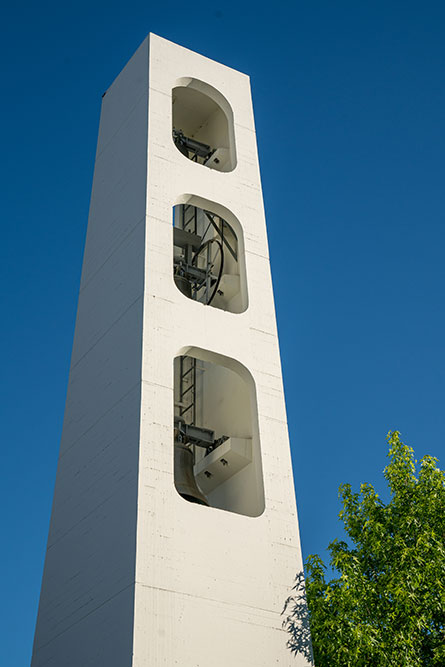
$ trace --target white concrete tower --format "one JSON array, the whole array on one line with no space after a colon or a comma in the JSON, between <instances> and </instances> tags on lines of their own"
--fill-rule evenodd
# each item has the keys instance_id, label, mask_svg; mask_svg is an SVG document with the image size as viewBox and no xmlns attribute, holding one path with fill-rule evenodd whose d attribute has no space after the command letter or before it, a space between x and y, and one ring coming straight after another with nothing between
<instances>
[{"instance_id":1,"label":"white concrete tower","mask_svg":"<svg viewBox=\"0 0 445 667\"><path fill-rule=\"evenodd\" d=\"M31 667L271 667L309 664L289 651L281 613L296 574L302 566L260 178L249 79L245 75L151 34L104 95L59 464Z\"/></svg>"}]
</instances>

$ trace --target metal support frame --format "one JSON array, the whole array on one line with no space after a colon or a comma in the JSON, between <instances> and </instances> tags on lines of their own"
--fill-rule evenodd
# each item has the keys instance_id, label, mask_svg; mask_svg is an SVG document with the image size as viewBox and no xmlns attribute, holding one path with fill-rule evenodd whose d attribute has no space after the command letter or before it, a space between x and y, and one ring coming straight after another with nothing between
<instances>
[{"instance_id":1,"label":"metal support frame","mask_svg":"<svg viewBox=\"0 0 445 667\"><path fill-rule=\"evenodd\" d=\"M177 130L173 128L172 134L175 145L182 154L193 161L205 165L215 152L216 149L211 148L210 146L202 142L196 140L190 137L185 136L182 130Z\"/></svg>"},{"instance_id":2,"label":"metal support frame","mask_svg":"<svg viewBox=\"0 0 445 667\"><path fill-rule=\"evenodd\" d=\"M174 270L176 275L186 279L190 285L190 295L192 299L198 300L208 306L215 296L223 273L224 257L224 248L228 249L233 258L238 261L237 247L232 247L227 237L226 229L231 229L227 222L221 217L204 209L201 209L209 222L201 238L198 234L198 207L188 204L182 204L180 212L180 227L174 227L174 245L183 249L182 258L176 258ZM220 265L218 275L214 275L215 257L212 253L216 250L216 258L220 252ZM205 239L210 228L216 232L215 236ZM200 260L205 252L204 266L199 266ZM202 243L198 246L198 240Z\"/></svg>"},{"instance_id":3,"label":"metal support frame","mask_svg":"<svg viewBox=\"0 0 445 667\"><path fill-rule=\"evenodd\" d=\"M211 452L218 446L227 440L229 436L223 436L215 440L215 435L213 430L201 427L196 425L196 406L197 396L196 392L197 370L197 360L193 357L183 355L179 359L179 401L176 405L179 409L179 416L175 416L174 420L176 436L177 441L192 447L193 451L195 447L200 447L206 449L206 454Z\"/></svg>"},{"instance_id":4,"label":"metal support frame","mask_svg":"<svg viewBox=\"0 0 445 667\"><path fill-rule=\"evenodd\" d=\"M208 211L203 209L204 213L209 220L211 224L221 239L222 244L225 245L236 262L238 260L237 249L232 248L224 234L224 227L229 227L228 223L224 219L219 216ZM217 217L219 221L219 226L215 221L215 217Z\"/></svg>"},{"instance_id":5,"label":"metal support frame","mask_svg":"<svg viewBox=\"0 0 445 667\"><path fill-rule=\"evenodd\" d=\"M224 442L229 439L229 436L222 436L217 439L215 439L213 430L188 424L179 417L175 417L174 423L177 434L177 441L181 443L192 447L192 449L199 447L206 450L206 455L213 451Z\"/></svg>"}]
</instances>

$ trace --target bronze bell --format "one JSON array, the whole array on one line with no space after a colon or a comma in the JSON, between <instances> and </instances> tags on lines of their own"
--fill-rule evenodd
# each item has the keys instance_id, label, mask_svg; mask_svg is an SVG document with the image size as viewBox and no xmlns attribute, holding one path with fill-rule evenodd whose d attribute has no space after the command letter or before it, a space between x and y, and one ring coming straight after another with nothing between
<instances>
[{"instance_id":1,"label":"bronze bell","mask_svg":"<svg viewBox=\"0 0 445 667\"><path fill-rule=\"evenodd\" d=\"M179 494L184 498L190 502L208 506L207 500L197 486L193 471L194 457L192 450L182 443L175 442L174 449L174 474L175 486Z\"/></svg>"},{"instance_id":2,"label":"bronze bell","mask_svg":"<svg viewBox=\"0 0 445 667\"><path fill-rule=\"evenodd\" d=\"M175 273L174 278L175 284L182 293L189 298L193 297L192 296L192 287L190 281L185 277Z\"/></svg>"}]
</instances>

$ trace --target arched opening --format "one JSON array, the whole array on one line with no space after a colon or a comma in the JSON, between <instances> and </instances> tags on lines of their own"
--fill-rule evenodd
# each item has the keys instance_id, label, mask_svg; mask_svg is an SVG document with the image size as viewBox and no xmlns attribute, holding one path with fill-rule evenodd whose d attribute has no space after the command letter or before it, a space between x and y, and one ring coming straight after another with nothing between
<instances>
[{"instance_id":1,"label":"arched opening","mask_svg":"<svg viewBox=\"0 0 445 667\"><path fill-rule=\"evenodd\" d=\"M233 120L233 112L228 102L223 95L213 87L192 77L178 80L178 85L172 89L172 126L173 140L177 148L184 156L193 161L219 171L225 172L232 171L236 165L236 159Z\"/></svg>"},{"instance_id":2,"label":"arched opening","mask_svg":"<svg viewBox=\"0 0 445 667\"><path fill-rule=\"evenodd\" d=\"M190 502L254 517L259 516L264 510L264 495L255 386L250 373L237 361L197 348L184 348L174 362L174 479L177 492Z\"/></svg>"},{"instance_id":3,"label":"arched opening","mask_svg":"<svg viewBox=\"0 0 445 667\"><path fill-rule=\"evenodd\" d=\"M176 205L173 210L173 273L176 286L188 298L213 307L235 313L240 313L246 310L248 302L243 239L241 226L238 220L225 208L201 198L189 196L181 198L186 202Z\"/></svg>"}]
</instances>

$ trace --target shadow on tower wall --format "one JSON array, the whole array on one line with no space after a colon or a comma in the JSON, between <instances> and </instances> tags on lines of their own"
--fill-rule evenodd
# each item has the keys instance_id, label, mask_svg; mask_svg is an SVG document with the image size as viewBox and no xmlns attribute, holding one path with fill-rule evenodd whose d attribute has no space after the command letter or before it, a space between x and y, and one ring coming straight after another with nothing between
<instances>
[{"instance_id":1,"label":"shadow on tower wall","mask_svg":"<svg viewBox=\"0 0 445 667\"><path fill-rule=\"evenodd\" d=\"M287 642L288 649L296 656L300 655L304 657L310 665L314 665L309 620L309 611L306 598L304 574L301 570L295 577L295 582L292 589L293 593L289 596L285 602L282 614L284 618L282 625L290 636Z\"/></svg>"}]
</instances>

